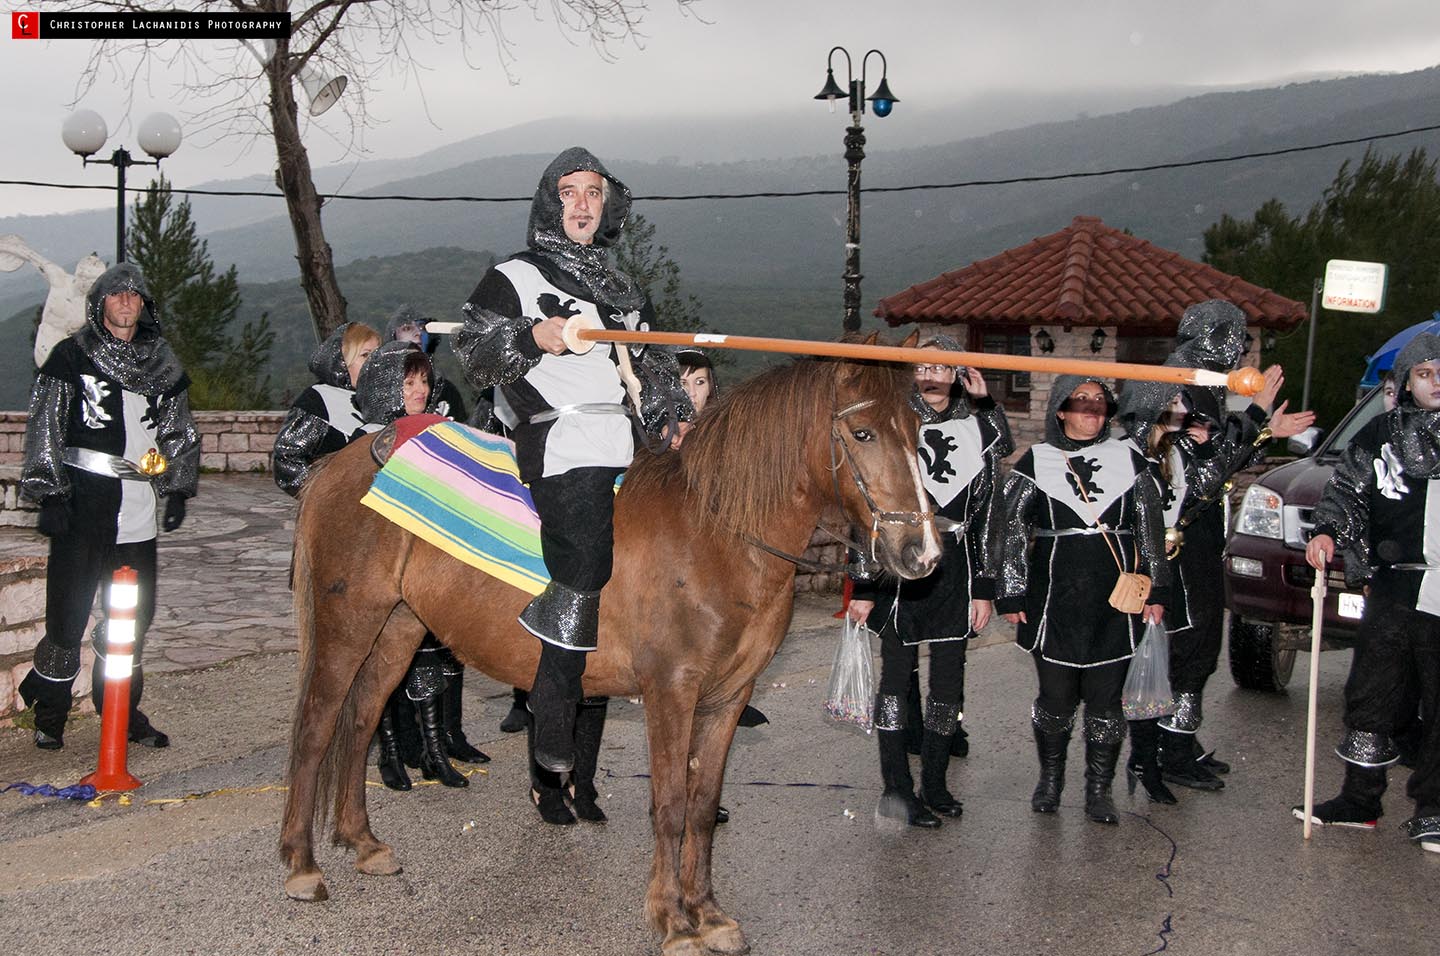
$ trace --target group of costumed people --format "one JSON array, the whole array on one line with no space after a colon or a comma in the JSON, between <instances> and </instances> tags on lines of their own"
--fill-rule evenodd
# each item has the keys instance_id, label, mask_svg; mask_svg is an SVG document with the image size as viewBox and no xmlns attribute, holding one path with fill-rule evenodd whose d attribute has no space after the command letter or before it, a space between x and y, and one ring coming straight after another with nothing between
<instances>
[{"instance_id":1,"label":"group of costumed people","mask_svg":"<svg viewBox=\"0 0 1440 956\"><path fill-rule=\"evenodd\" d=\"M1229 767L1198 742L1204 686L1219 660L1223 606L1224 495L1232 474L1259 461L1266 440L1300 433L1314 418L1273 404L1284 379L1278 366L1265 371L1265 387L1244 412L1228 411L1222 389L1129 382L1119 402L1107 382L1072 375L1056 377L1048 404L1045 439L1025 451L1002 481L999 461L1015 450L1006 421L977 370L919 363L915 368L919 467L937 516L948 521L947 543L937 570L924 580L902 582L856 574L848 615L879 632L883 665L874 710L883 786L879 815L929 829L964 811L945 780L950 757L969 752L962 730L966 643L997 613L1016 626L1016 642L1033 656L1038 687L1031 720L1041 774L1030 803L1037 814L1058 811L1077 709L1084 702L1085 814L1097 823L1119 823L1111 791L1128 726L1132 744L1126 771L1132 793L1138 783L1153 802L1177 802L1166 782L1204 790L1220 790ZM1230 303L1209 300L1185 311L1168 365L1230 371L1243 356L1244 314ZM1126 674L1147 625L1165 628L1171 639L1172 715L1127 721L1121 703ZM1121 611L1108 599L1123 574L1146 576L1151 586L1137 608ZM929 692L922 716L915 672L920 644L929 645ZM915 793L908 755L919 751L922 786ZM939 335L921 347L958 351L955 340Z\"/></svg>"},{"instance_id":2,"label":"group of costumed people","mask_svg":"<svg viewBox=\"0 0 1440 956\"><path fill-rule=\"evenodd\" d=\"M1314 417L1273 406L1284 378L1275 366L1249 408L1231 412L1222 389L1129 382L1118 400L1106 381L1061 375L1052 383L1044 436L1003 475L1000 462L1015 451L1010 429L979 371L938 361L914 366L918 467L947 540L937 570L922 580L898 582L857 567L848 615L881 635L882 671L873 711L883 785L879 814L925 829L964 813L946 778L951 759L968 753L963 711L967 643L999 613L1034 660L1038 691L1030 714L1040 773L1030 806L1038 814L1058 811L1078 708L1084 703L1085 814L1100 824L1119 822L1111 791L1127 729L1133 742L1126 775L1155 802L1174 803L1168 784L1217 791L1230 767L1198 741L1205 684L1219 660L1223 606L1224 501L1233 474L1260 461L1266 441L1300 433ZM613 493L640 442L660 453L676 448L715 388L713 364L699 351L605 344L575 355L561 337L570 316L613 330L646 330L655 315L645 291L608 259L629 214L631 194L588 150L571 147L545 168L533 201L524 250L489 268L466 303L453 346L468 382L483 394L470 423L509 435L541 524L541 551L551 580L518 619L542 644L529 692L519 689L502 730L528 730L532 800L546 822L604 821L594 781L607 701L582 693L586 656L597 647L601 593L613 570ZM86 327L58 345L40 370L32 398L21 489L41 506L40 529L52 538L46 632L19 692L36 713L36 745L60 748L89 605L102 575L124 562L141 571L137 635L153 615L156 522L173 531L195 492L199 443L185 396L187 380L163 338L139 271L123 264L104 273L90 291ZM1420 334L1402 351L1395 368L1396 405L1355 436L1319 507L1307 557L1319 569L1339 550L1352 583L1367 585L1366 610L1346 692L1345 783L1341 795L1314 808L1319 824L1374 827L1399 731L1422 727L1409 793L1417 806L1408 831L1425 848L1440 850L1440 721L1415 721L1440 707L1440 548L1428 490L1440 476L1440 338ZM382 334L357 322L337 328L310 360L317 381L297 398L274 444L274 480L293 496L324 457L404 416L431 413L466 421L463 399L435 370L423 317L402 307ZM379 722L379 768L386 787L409 790L408 766L450 787L467 783L449 761L485 762L461 729L463 667L428 634ZM1229 302L1209 301L1185 311L1168 365L1229 372L1244 354L1244 314ZM1127 722L1121 702L1126 673L1147 625L1169 632L1173 714ZM144 673L137 668L132 685L130 737L153 747L169 742L138 708ZM1109 598L1124 575L1144 575L1150 587L1129 606ZM149 447L165 461L158 474L131 474ZM919 646L929 645L928 695L920 708ZM921 345L939 355L961 345L939 334ZM921 757L918 793L908 758ZM743 724L765 720L748 707Z\"/></svg>"}]
</instances>

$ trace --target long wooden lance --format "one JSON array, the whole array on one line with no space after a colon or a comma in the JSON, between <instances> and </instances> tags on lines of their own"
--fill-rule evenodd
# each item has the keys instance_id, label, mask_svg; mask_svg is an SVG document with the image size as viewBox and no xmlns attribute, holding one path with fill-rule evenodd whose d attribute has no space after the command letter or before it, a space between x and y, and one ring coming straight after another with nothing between
<instances>
[{"instance_id":1,"label":"long wooden lance","mask_svg":"<svg viewBox=\"0 0 1440 956\"><path fill-rule=\"evenodd\" d=\"M565 343L572 353L585 354L598 342L625 344L652 344L810 355L911 364L934 364L1041 373L1082 375L1098 379L1111 378L1223 387L1245 396L1255 395L1264 387L1264 378L1259 370L1247 367L1227 373L1195 368L974 352L960 352L937 349L719 334L614 330L600 326L595 318L579 315L568 318L564 332ZM429 322L426 328L433 333L455 332L461 325L455 322Z\"/></svg>"}]
</instances>

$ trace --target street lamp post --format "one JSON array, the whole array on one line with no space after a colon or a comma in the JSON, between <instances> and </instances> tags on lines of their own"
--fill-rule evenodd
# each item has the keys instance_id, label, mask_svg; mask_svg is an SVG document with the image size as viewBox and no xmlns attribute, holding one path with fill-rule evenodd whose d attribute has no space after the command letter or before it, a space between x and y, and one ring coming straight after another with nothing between
<instances>
[{"instance_id":1,"label":"street lamp post","mask_svg":"<svg viewBox=\"0 0 1440 956\"><path fill-rule=\"evenodd\" d=\"M174 153L181 143L182 133L179 124L172 116L162 113L150 114L138 127L140 145L152 160L136 160L124 146L115 149L109 158L92 160L91 156L103 146L108 136L106 124L98 114L89 110L80 110L68 117L62 127L62 140L69 149L81 157L83 165L104 164L115 166L117 173L116 265L125 261L126 169L136 165L159 166L161 161Z\"/></svg>"},{"instance_id":2,"label":"street lamp post","mask_svg":"<svg viewBox=\"0 0 1440 956\"><path fill-rule=\"evenodd\" d=\"M861 166L864 156L865 135L861 122L867 100L872 103L875 115L882 118L889 115L898 99L891 93L886 77L888 66L884 54L875 49L868 51L862 60L862 71L858 79L854 76L851 56L843 46L835 46L827 57L827 78L824 86L815 99L826 100L833 112L835 101L847 95L852 124L847 128L844 143L848 174L848 209L844 285L844 331L860 330L861 275L860 270L860 198ZM874 94L867 98L865 94L865 80L868 61L873 54L881 59L881 78ZM833 66L833 57L836 51L844 54L847 66L848 93L836 83Z\"/></svg>"}]
</instances>

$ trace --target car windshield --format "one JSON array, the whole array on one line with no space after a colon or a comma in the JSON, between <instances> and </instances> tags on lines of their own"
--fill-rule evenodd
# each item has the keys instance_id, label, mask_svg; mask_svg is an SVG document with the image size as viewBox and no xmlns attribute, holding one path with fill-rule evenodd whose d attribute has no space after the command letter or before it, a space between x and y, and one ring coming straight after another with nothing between
<instances>
[{"instance_id":1,"label":"car windshield","mask_svg":"<svg viewBox=\"0 0 1440 956\"><path fill-rule=\"evenodd\" d=\"M1347 416L1318 452L1317 458L1337 458L1343 454L1356 433L1384 410L1382 388L1376 387L1367 394Z\"/></svg>"}]
</instances>

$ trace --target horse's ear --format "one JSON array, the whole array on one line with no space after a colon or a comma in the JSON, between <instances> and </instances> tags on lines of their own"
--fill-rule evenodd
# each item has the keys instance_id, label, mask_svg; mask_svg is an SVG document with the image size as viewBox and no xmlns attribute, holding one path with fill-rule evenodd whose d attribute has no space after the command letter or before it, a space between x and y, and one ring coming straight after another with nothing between
<instances>
[{"instance_id":1,"label":"horse's ear","mask_svg":"<svg viewBox=\"0 0 1440 956\"><path fill-rule=\"evenodd\" d=\"M919 330L915 329L901 342L901 347L906 348L915 348L919 341Z\"/></svg>"}]
</instances>

